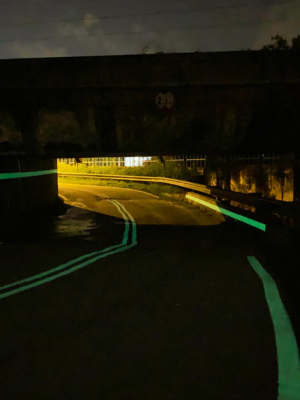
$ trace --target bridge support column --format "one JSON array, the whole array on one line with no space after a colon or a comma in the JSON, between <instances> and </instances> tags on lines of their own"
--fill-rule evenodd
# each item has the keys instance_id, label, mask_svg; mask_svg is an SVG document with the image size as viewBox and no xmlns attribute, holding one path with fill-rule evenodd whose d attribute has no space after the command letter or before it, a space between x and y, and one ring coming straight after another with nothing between
<instances>
[{"instance_id":1,"label":"bridge support column","mask_svg":"<svg viewBox=\"0 0 300 400\"><path fill-rule=\"evenodd\" d=\"M36 217L51 212L52 208L58 203L58 196L57 175L56 170L58 161L50 159L21 158L13 157L8 158L4 157L0 159L0 231L1 235L5 235L6 233L13 234L12 230L18 229L18 224L23 220Z\"/></svg>"}]
</instances>

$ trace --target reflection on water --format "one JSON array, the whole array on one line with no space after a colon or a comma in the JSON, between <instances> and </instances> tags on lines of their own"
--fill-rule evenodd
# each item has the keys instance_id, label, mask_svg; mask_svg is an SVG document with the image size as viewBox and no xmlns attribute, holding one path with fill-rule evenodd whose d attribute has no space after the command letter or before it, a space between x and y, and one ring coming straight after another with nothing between
<instances>
[{"instance_id":1,"label":"reflection on water","mask_svg":"<svg viewBox=\"0 0 300 400\"><path fill-rule=\"evenodd\" d=\"M31 241L56 240L60 238L79 236L89 236L92 230L97 229L97 224L95 220L95 213L75 207L68 207L65 211L63 215L55 216L35 215L24 221L17 220L10 223L8 228L0 234L0 241L23 241L21 242Z\"/></svg>"},{"instance_id":2,"label":"reflection on water","mask_svg":"<svg viewBox=\"0 0 300 400\"><path fill-rule=\"evenodd\" d=\"M84 235L86 236L90 235L90 231L96 228L95 218L93 213L87 210L71 207L67 211L64 215L58 217L53 223L52 231L52 235L61 237L80 236Z\"/></svg>"}]
</instances>

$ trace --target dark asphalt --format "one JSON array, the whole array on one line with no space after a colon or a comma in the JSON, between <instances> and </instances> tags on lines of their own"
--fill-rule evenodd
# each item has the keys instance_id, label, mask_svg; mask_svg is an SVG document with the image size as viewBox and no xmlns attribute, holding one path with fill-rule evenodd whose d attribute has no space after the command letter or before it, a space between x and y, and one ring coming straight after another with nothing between
<instances>
[{"instance_id":1,"label":"dark asphalt","mask_svg":"<svg viewBox=\"0 0 300 400\"><path fill-rule=\"evenodd\" d=\"M5 243L0 246L1 262L0 278L1 286L58 266L79 256L121 243L125 222L114 205L103 198L102 194L119 201L133 216L137 224L137 246L124 252L109 256L66 276L0 300L1 331L0 364L0 398L4 400L26 399L57 400L98 399L109 400L196 400L277 400L277 361L273 327L261 281L247 261L247 256L254 255L252 246L241 239L234 224L224 222L216 213L205 214L191 206L187 208L159 200L148 194L122 189L61 185L60 192L74 206L54 224L55 234L21 243Z\"/></svg>"}]
</instances>

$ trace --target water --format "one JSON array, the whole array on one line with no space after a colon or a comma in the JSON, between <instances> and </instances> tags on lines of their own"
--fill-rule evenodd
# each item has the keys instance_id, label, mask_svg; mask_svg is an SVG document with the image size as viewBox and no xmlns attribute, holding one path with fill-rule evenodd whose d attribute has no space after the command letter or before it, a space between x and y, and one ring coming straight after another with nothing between
<instances>
[{"instance_id":1,"label":"water","mask_svg":"<svg viewBox=\"0 0 300 400\"><path fill-rule=\"evenodd\" d=\"M73 207L65 206L63 212L58 215L40 214L32 215L24 219L17 218L9 223L3 224L0 234L0 242L10 241L11 242L18 242L59 240L60 238L82 236L89 237L92 231L98 227L95 214L89 210L85 210Z\"/></svg>"}]
</instances>

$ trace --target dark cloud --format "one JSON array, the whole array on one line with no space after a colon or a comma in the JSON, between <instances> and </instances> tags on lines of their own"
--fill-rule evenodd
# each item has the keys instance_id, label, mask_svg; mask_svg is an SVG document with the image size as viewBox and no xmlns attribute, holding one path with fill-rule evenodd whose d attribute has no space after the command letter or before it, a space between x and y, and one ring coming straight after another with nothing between
<instances>
[{"instance_id":1,"label":"dark cloud","mask_svg":"<svg viewBox=\"0 0 300 400\"><path fill-rule=\"evenodd\" d=\"M120 0L105 1L73 0L50 1L42 0L16 0L12 2L0 0L0 58L71 56L129 54L139 53L146 45L149 53L161 50L168 52L218 51L239 50L248 48L257 49L270 42L273 35L280 34L289 40L300 33L300 21L294 17L300 14L300 1L232 0L196 0L154 1L130 0L125 2Z\"/></svg>"}]
</instances>

